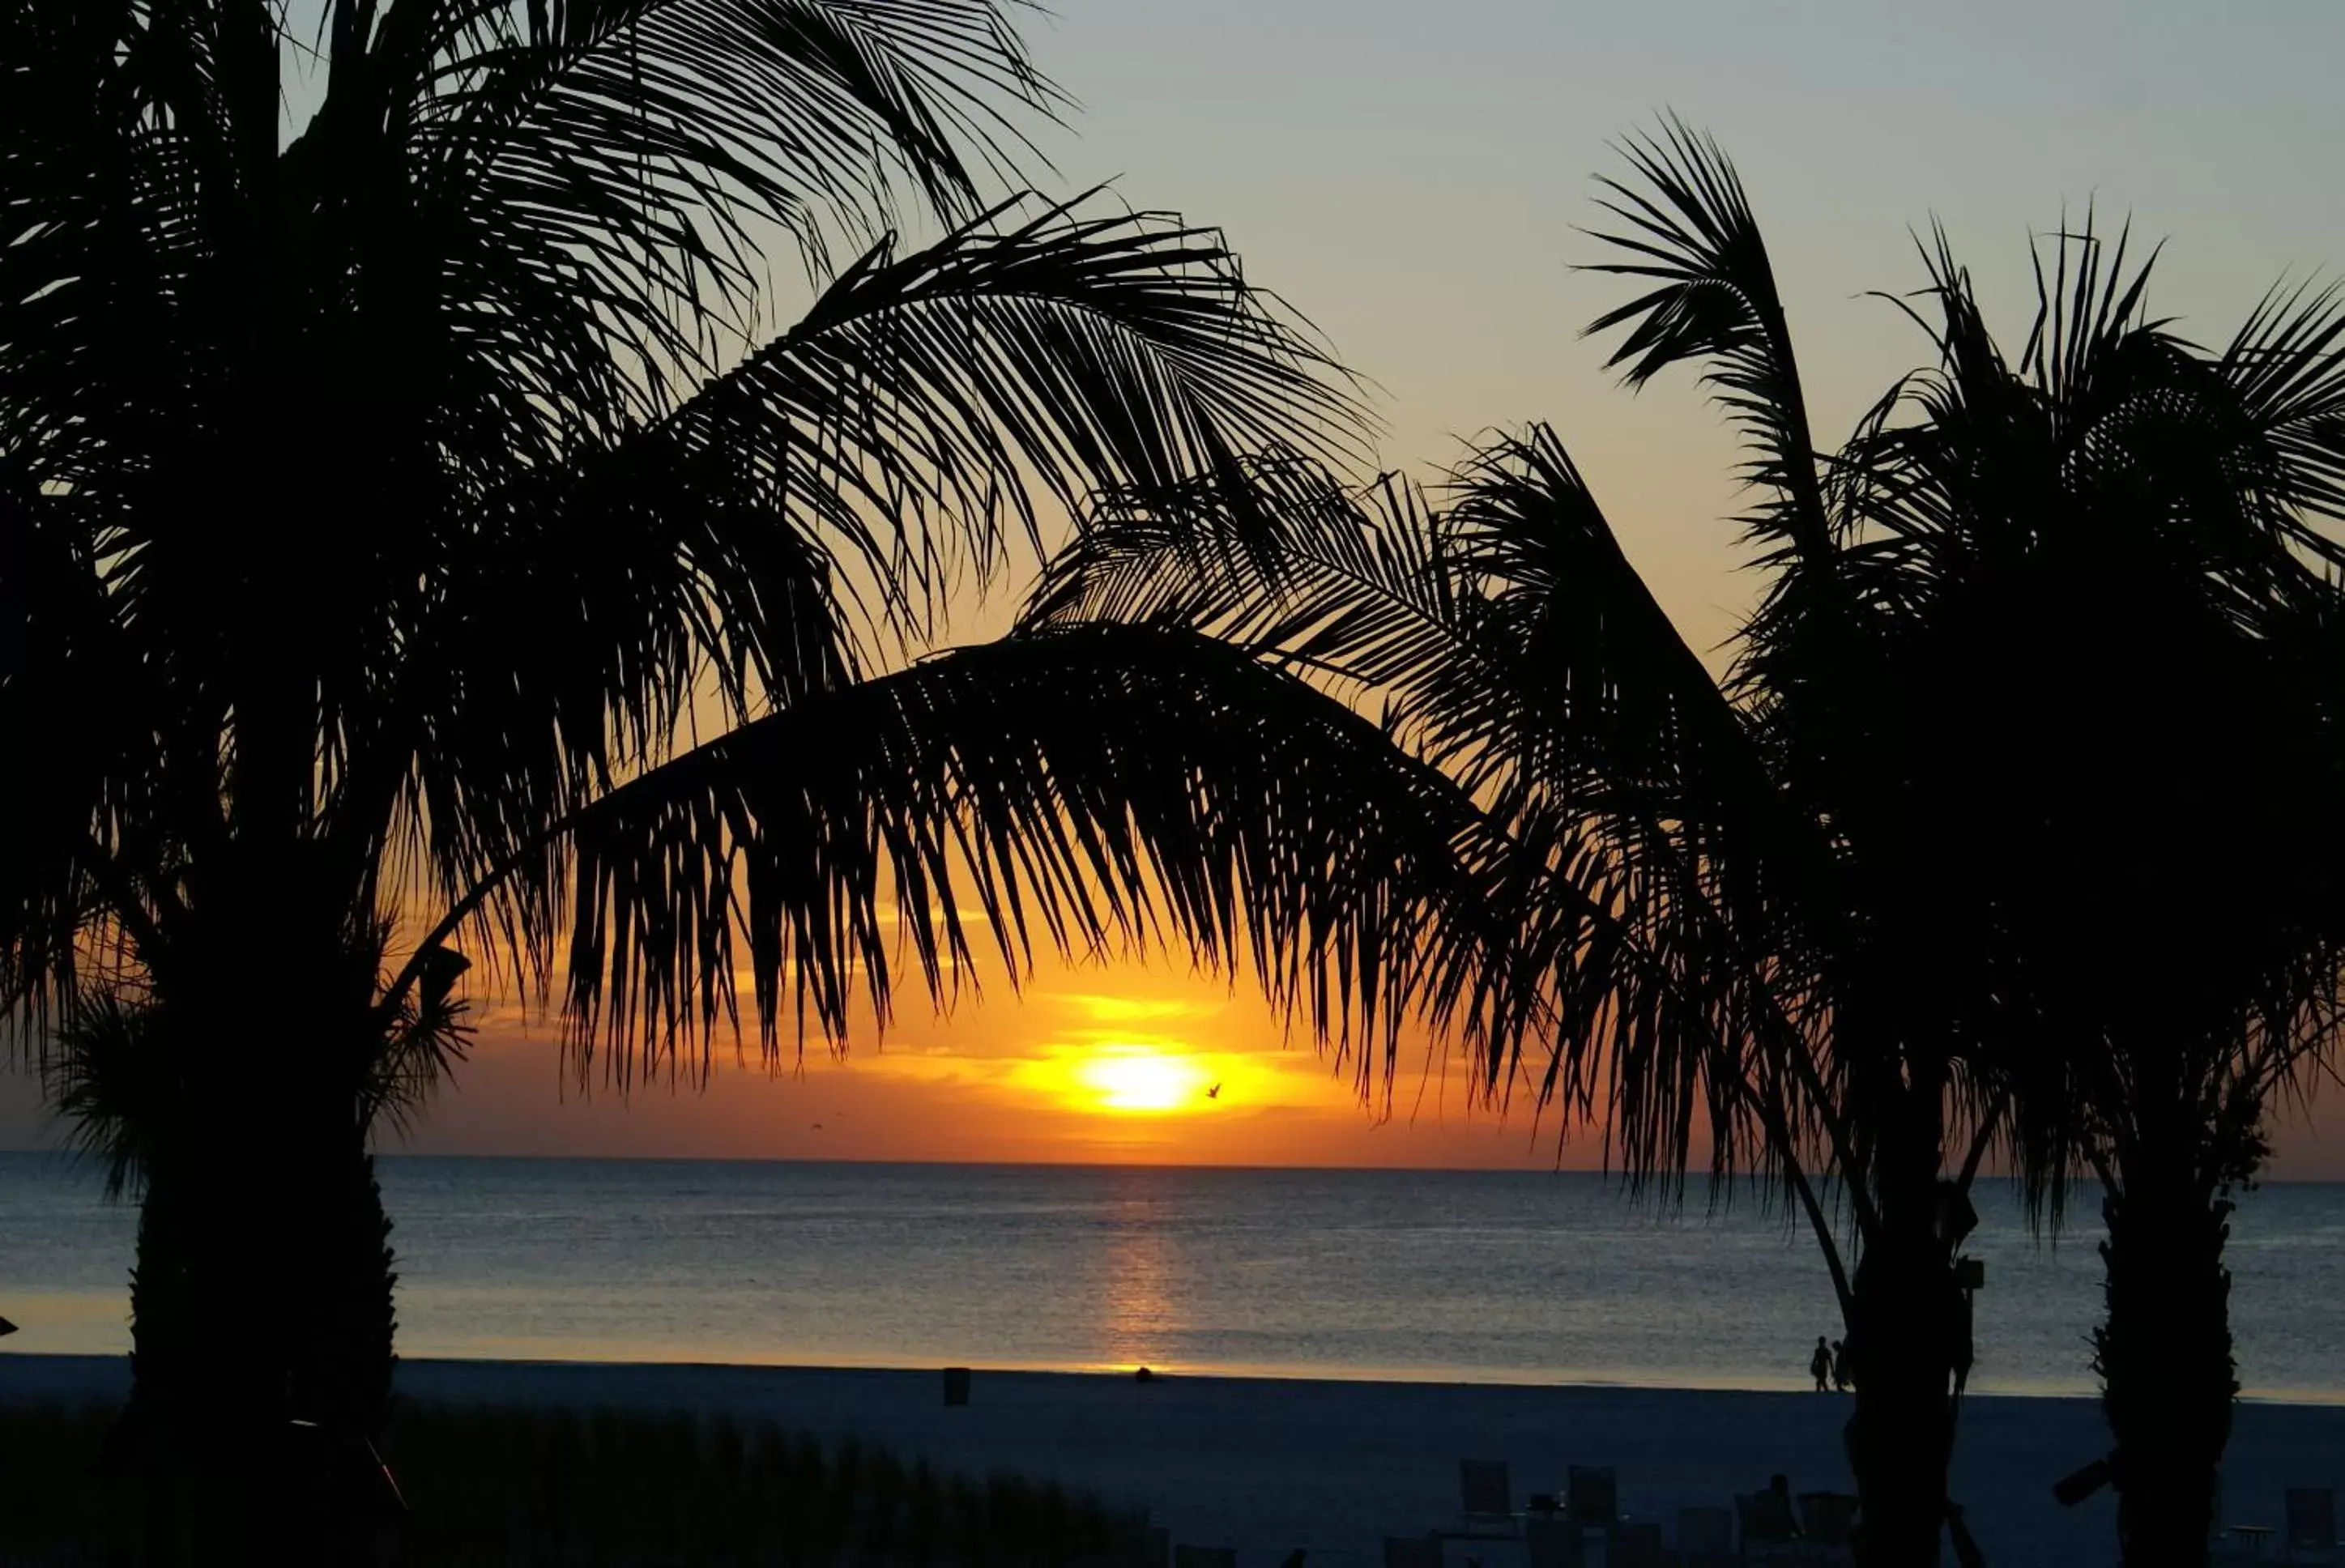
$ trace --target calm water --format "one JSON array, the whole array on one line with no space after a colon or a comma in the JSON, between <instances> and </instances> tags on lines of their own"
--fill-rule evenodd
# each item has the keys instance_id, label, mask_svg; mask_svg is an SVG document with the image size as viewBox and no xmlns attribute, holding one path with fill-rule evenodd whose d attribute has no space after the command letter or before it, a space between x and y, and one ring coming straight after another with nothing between
<instances>
[{"instance_id":1,"label":"calm water","mask_svg":"<svg viewBox=\"0 0 2345 1568\"><path fill-rule=\"evenodd\" d=\"M401 1349L410 1355L1074 1368L1124 1367L1326 1375L1796 1387L1816 1333L1835 1330L1828 1280L1809 1239L1742 1200L1724 1215L1656 1216L1594 1177L1521 1174L398 1158L381 1162L401 1260ZM120 1351L134 1215L102 1203L88 1173L50 1155L0 1155L0 1310L24 1326L10 1351ZM2345 1186L2280 1185L2250 1195L2234 1226L2235 1318L2244 1383L2285 1397L2345 1398ZM2086 1338L2097 1310L2098 1261L2088 1232L2038 1249L1997 1192L1985 1204L1976 1388L2018 1391L2088 1391Z\"/></svg>"}]
</instances>

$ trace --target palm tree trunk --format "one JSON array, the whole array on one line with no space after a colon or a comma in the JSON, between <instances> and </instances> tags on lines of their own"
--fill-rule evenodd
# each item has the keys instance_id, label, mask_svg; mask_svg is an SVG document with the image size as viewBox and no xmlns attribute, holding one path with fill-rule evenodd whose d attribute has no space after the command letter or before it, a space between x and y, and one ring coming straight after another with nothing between
<instances>
[{"instance_id":1,"label":"palm tree trunk","mask_svg":"<svg viewBox=\"0 0 2345 1568\"><path fill-rule=\"evenodd\" d=\"M392 1225L384 1210L373 1162L361 1138L355 1139L336 1158L328 1212L321 1217L317 1264L323 1277L319 1282L320 1332L310 1347L310 1365L297 1375L294 1403L325 1426L381 1444L388 1420L395 1361L394 1252L389 1242Z\"/></svg>"},{"instance_id":2,"label":"palm tree trunk","mask_svg":"<svg viewBox=\"0 0 2345 1568\"><path fill-rule=\"evenodd\" d=\"M1956 1428L1952 1381L1960 1306L1949 1245L1940 1227L1936 1110L1910 1107L1885 1126L1900 1147L1883 1143L1876 1229L1866 1239L1853 1280L1846 1345L1854 1385L1854 1408L1843 1434L1859 1495L1861 1521L1855 1550L1863 1568L1937 1568L1947 1507L1947 1476Z\"/></svg>"},{"instance_id":3,"label":"palm tree trunk","mask_svg":"<svg viewBox=\"0 0 2345 1568\"><path fill-rule=\"evenodd\" d=\"M2202 1568L2208 1561L2220 1462L2228 1442L2238 1386L2227 1312L2230 1279L2222 1260L2231 1208L2210 1181L2186 1169L2142 1168L2149 1162L2137 1157L2104 1197L2106 1322L2096 1330L2094 1366L2104 1381L2103 1405L2114 1437L2113 1471L2119 1499L2118 1525L2122 1560L2127 1568Z\"/></svg>"},{"instance_id":4,"label":"palm tree trunk","mask_svg":"<svg viewBox=\"0 0 2345 1568\"><path fill-rule=\"evenodd\" d=\"M213 1011L184 994L170 998L176 1047L250 1063L250 1071L214 1075L188 1102L147 1173L133 1293L133 1407L151 1451L150 1485L165 1472L196 1497L191 1522L198 1557L266 1562L295 1550L289 1534L314 1542L331 1498L315 1458L360 1438L380 1443L390 1408L393 1322L390 1230L343 1059L350 1030L369 1026L361 1013L339 1032L296 985L286 1008L306 1027L296 1040L238 1038L253 1021L249 1007ZM294 1428L294 1421L316 1422L314 1436Z\"/></svg>"},{"instance_id":5,"label":"palm tree trunk","mask_svg":"<svg viewBox=\"0 0 2345 1568\"><path fill-rule=\"evenodd\" d=\"M132 1364L135 1396L152 1401L186 1384L193 1352L188 1284L191 1234L197 1227L183 1161L150 1147L144 1172L144 1187L130 1285Z\"/></svg>"},{"instance_id":6,"label":"palm tree trunk","mask_svg":"<svg viewBox=\"0 0 2345 1568\"><path fill-rule=\"evenodd\" d=\"M188 1289L189 1249L195 1228L182 1158L150 1138L144 1160L144 1188L130 1281L133 1396L108 1449L121 1479L136 1485L143 1563L150 1568L168 1568L186 1559L189 1471L179 1438L182 1410L193 1410L188 1384L195 1351Z\"/></svg>"}]
</instances>

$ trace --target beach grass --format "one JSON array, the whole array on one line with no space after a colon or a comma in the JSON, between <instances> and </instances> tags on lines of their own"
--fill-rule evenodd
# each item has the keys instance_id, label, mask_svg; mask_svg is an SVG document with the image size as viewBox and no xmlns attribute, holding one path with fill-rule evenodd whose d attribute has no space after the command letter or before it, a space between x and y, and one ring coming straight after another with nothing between
<instances>
[{"instance_id":1,"label":"beach grass","mask_svg":"<svg viewBox=\"0 0 2345 1568\"><path fill-rule=\"evenodd\" d=\"M852 1439L827 1444L768 1421L630 1411L416 1403L400 1409L385 1455L407 1505L395 1559L417 1565L885 1564L916 1568L1112 1568L1137 1562L1143 1545L1142 1521L1053 1484L1002 1474L981 1479L940 1471ZM137 1502L93 1476L90 1466L114 1415L110 1407L35 1404L0 1407L0 1563L98 1562L107 1543L119 1548Z\"/></svg>"}]
</instances>

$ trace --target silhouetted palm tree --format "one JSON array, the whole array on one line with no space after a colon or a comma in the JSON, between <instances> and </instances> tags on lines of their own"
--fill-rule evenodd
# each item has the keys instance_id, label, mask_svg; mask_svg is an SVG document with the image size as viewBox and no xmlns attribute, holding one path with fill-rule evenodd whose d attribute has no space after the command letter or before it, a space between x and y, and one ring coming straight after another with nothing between
<instances>
[{"instance_id":1,"label":"silhouetted palm tree","mask_svg":"<svg viewBox=\"0 0 2345 1568\"><path fill-rule=\"evenodd\" d=\"M2086 229L2038 258L2038 314L2015 360L1999 349L1942 238L1931 260L1941 364L1907 388L1911 420L1883 419L1851 448L1865 487L1867 589L1940 671L1933 703L1950 742L1932 762L1950 799L1972 803L1950 834L1980 877L2004 883L1991 957L2004 1007L1985 1038L2013 1092L2014 1136L2041 1204L2081 1159L2102 1185L2108 1318L2096 1338L2127 1563L2204 1561L2236 1385L2222 1257L2231 1188L2250 1179L2265 1156L2264 1115L2332 1045L2345 931L2345 861L2317 830L2345 789L2345 552L2327 532L2345 507L2345 318L2334 290L2275 290L2220 351L2200 350L2145 311L2149 272Z\"/></svg>"},{"instance_id":2,"label":"silhouetted palm tree","mask_svg":"<svg viewBox=\"0 0 2345 1568\"><path fill-rule=\"evenodd\" d=\"M186 1287L204 1239L202 1221L183 1206L192 1184L186 1168L208 1158L208 1129L185 1113L198 1077L210 1068L204 1053L172 1041L160 1007L129 985L87 982L48 1043L42 1066L45 1090L79 1150L99 1161L108 1199L142 1198L130 1293L133 1378L148 1388L183 1386L189 1375L173 1361L205 1351L192 1338ZM395 1320L390 1230L370 1157L363 1150L363 1189L346 1229L308 1239L311 1255L339 1258L328 1289L348 1340L337 1359L352 1383L328 1401L365 1431L380 1431L390 1399ZM466 1052L472 1032L467 1005L452 993L464 964L452 949L443 948L385 1032L359 1095L357 1117L366 1137L409 1128Z\"/></svg>"},{"instance_id":3,"label":"silhouetted palm tree","mask_svg":"<svg viewBox=\"0 0 2345 1568\"><path fill-rule=\"evenodd\" d=\"M1924 975L1962 916L1930 893L1931 824L1914 821L1887 752L1912 744L1871 626L1845 583L1829 470L1817 456L1766 254L1731 169L1713 149L1674 126L1664 140L1630 147L1644 187L1612 187L1633 234L1617 243L1656 289L1597 324L1632 329L1617 359L1638 382L1682 359L1700 359L1747 437L1760 507L1744 521L1771 580L1725 684L1714 680L1642 584L1562 446L1545 428L1486 444L1459 468L1439 509L1397 481L1353 495L1298 459L1237 494L1210 484L1132 517L1099 516L1049 582L1038 618L1166 621L1253 642L1388 703L1387 727L1480 799L1514 844L1508 909L1524 935L1514 981L1486 989L1494 1088L1514 1082L1507 1054L1527 1021L1555 1047L1534 1082L1541 1099L1603 1123L1627 1171L1674 1179L1702 1138L1720 1176L1755 1163L1802 1206L1830 1259L1857 1392L1850 1450L1863 1497L1868 1563L1934 1563L1944 1513L1961 1301L1952 1263L1988 1116L1963 1050L1964 996ZM1860 1248L1853 1275L1844 1268L1820 1175L1837 1182ZM1201 552L1191 541L1219 522L1223 548Z\"/></svg>"},{"instance_id":4,"label":"silhouetted palm tree","mask_svg":"<svg viewBox=\"0 0 2345 1568\"><path fill-rule=\"evenodd\" d=\"M1831 1264L1857 1388L1851 1454L1863 1495L1867 1563L1935 1561L1954 1430L1957 1234L1944 1222L1977 1168L1958 1143L1950 1180L1944 1140L1988 1124L1956 1091L1969 1085L1954 1036L1931 1007L1908 1022L1881 927L1903 912L1863 904L1882 892L1795 769L1796 692L1779 701L1750 681L1722 691L1645 589L1561 444L1539 427L1482 445L1432 497L1396 479L1353 492L1305 462L1266 465L1235 493L1208 485L1094 521L1057 566L1031 615L1045 625L1104 618L1204 629L1382 705L1386 723L1406 749L1452 773L1510 843L1492 900L1518 932L1512 974L1494 976L1470 1000L1493 1043L1485 1086L1503 1097L1522 1086L1576 1126L1601 1124L1610 1154L1634 1179L1674 1185L1690 1159L1707 1158L1714 1176L1761 1170L1806 1212ZM1844 1266L1827 1177L1840 1185L1859 1249L1853 1276ZM1528 1035L1551 1047L1524 1085L1510 1044ZM1218 523L1218 550L1192 542Z\"/></svg>"},{"instance_id":5,"label":"silhouetted palm tree","mask_svg":"<svg viewBox=\"0 0 2345 1568\"><path fill-rule=\"evenodd\" d=\"M40 1043L75 1018L86 973L127 976L152 1003L150 1047L172 1062L167 1123L137 1131L148 1214L175 1217L172 1351L141 1339L141 1393L203 1417L224 1509L255 1481L228 1456L288 1413L364 1429L387 1367L387 1257L365 1140L390 1039L462 939L504 979L563 987L581 1071L695 1070L747 993L769 1058L793 1026L842 1040L860 995L883 1017L905 963L940 1001L989 941L1016 970L1037 942L1078 952L1161 934L1236 961L1335 1032L1382 1028L1415 983L1429 902L1470 823L1431 774L1400 768L1371 723L1195 636L1103 628L1029 637L897 667L950 591L1097 486L1172 483L1272 440L1342 450L1357 419L1334 368L1241 271L1217 234L1107 204L980 197L1021 145L1009 115L1053 104L992 0L332 0L308 37L263 0L5 0L0 31L0 729L30 751L0 856L0 1005ZM795 244L817 283L803 315L777 330L766 257ZM909 248L885 226L906 201L940 237ZM386 973L384 923L406 935Z\"/></svg>"},{"instance_id":6,"label":"silhouetted palm tree","mask_svg":"<svg viewBox=\"0 0 2345 1568\"><path fill-rule=\"evenodd\" d=\"M2109 365L2070 366L2075 298L2128 319L2135 300L2058 258L2024 377L1988 351L1964 279L1939 253L1946 370L1898 385L1836 456L1817 453L1768 256L1732 168L1715 147L1677 125L1629 149L1639 183L1610 185L1618 271L1653 287L1596 325L1629 330L1617 356L1634 383L1692 359L1745 435L1758 505L1743 521L1770 581L1722 686L1682 642L1637 576L1560 444L1543 428L1473 452L1436 505L1397 480L1353 494L1301 459L1261 464L1246 487L1205 483L1100 514L1031 612L1044 624L1100 618L1205 629L1385 706L1396 736L1472 790L1513 841L1519 972L1488 993L1491 1087L1509 1089L1523 996L1554 1047L1533 1087L1576 1119L1599 1119L1632 1177L1675 1177L1704 1140L1714 1175L1755 1167L1804 1210L1824 1250L1845 1317L1857 1403L1848 1430L1868 1563L1935 1563L1970 1332L1958 1261L1980 1161L2000 1137L2052 1217L2080 1157L2111 1176L2111 1320L2101 1340L2121 1449L2188 1432L2202 1505L2228 1420L2229 1363L2207 1319L2126 1283L2182 1268L2202 1306L2219 1276L2220 1188L2246 1168L2257 1105L2323 1035L2335 980L2332 872L2279 854L2193 855L2191 911L2253 907L2198 966L2174 951L2176 904L2140 885L2170 875L2159 839L2184 823L2314 821L2338 778L2335 551L2304 516L2335 513L2340 379L2330 298L2266 311L2218 361L2082 325ZM2195 440L2197 501L2169 516L2161 475ZM2185 1484L2159 1518L2183 1543L2205 1542ZM2192 972L2194 1027L2158 998L2176 965ZM2172 1482L2178 1459L2135 1465L2135 1496ZM2112 1033L2117 997L2165 1033ZM2200 1398L2219 1349L2223 1413ZM1842 1262L1835 1199L1857 1249L1853 1273Z\"/></svg>"}]
</instances>

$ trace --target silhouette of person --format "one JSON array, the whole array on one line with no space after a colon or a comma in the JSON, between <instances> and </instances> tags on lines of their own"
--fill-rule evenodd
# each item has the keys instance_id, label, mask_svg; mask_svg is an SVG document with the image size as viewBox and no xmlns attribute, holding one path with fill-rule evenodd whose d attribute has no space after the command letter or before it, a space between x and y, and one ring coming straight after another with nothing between
<instances>
[{"instance_id":1,"label":"silhouette of person","mask_svg":"<svg viewBox=\"0 0 2345 1568\"><path fill-rule=\"evenodd\" d=\"M1770 1476L1767 1492L1780 1510L1779 1516L1788 1538L1795 1539L1803 1535L1798 1511L1795 1506L1787 1474L1778 1472Z\"/></svg>"},{"instance_id":2,"label":"silhouette of person","mask_svg":"<svg viewBox=\"0 0 2345 1568\"><path fill-rule=\"evenodd\" d=\"M1960 1568L1985 1568L1985 1558L1965 1522L1964 1507L1949 1500L1946 1520L1952 1547Z\"/></svg>"},{"instance_id":3,"label":"silhouette of person","mask_svg":"<svg viewBox=\"0 0 2345 1568\"><path fill-rule=\"evenodd\" d=\"M1810 1362L1810 1371L1813 1379L1815 1391L1822 1392L1830 1391L1833 1357L1826 1338L1820 1335Z\"/></svg>"},{"instance_id":4,"label":"silhouette of person","mask_svg":"<svg viewBox=\"0 0 2345 1568\"><path fill-rule=\"evenodd\" d=\"M1833 1340L1831 1344L1831 1374L1835 1390L1845 1392L1853 1386L1844 1340Z\"/></svg>"},{"instance_id":5,"label":"silhouette of person","mask_svg":"<svg viewBox=\"0 0 2345 1568\"><path fill-rule=\"evenodd\" d=\"M1971 1290L1962 1290L1954 1316L1951 1358L1954 1396L1958 1399L1964 1395L1968 1377L1974 1359L1974 1300Z\"/></svg>"}]
</instances>

